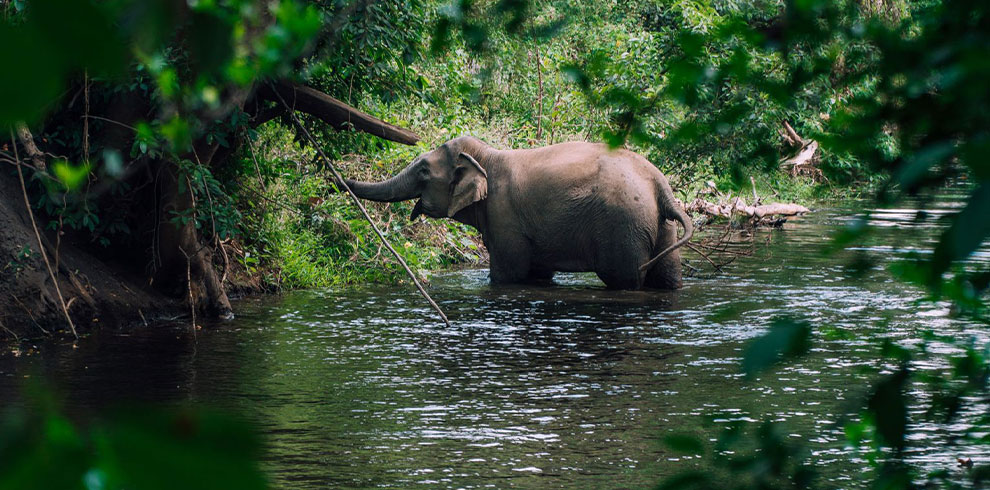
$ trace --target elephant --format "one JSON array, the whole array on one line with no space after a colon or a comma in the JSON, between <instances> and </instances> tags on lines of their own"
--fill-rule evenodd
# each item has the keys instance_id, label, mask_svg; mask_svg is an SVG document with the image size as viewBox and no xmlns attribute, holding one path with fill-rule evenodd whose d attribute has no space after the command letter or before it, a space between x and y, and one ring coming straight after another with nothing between
<instances>
[{"instance_id":1,"label":"elephant","mask_svg":"<svg viewBox=\"0 0 990 490\"><path fill-rule=\"evenodd\" d=\"M555 272L595 272L609 289L679 289L682 285L679 249L693 234L693 223L678 204L666 177L644 157L631 151L588 142L570 142L530 149L499 150L472 136L460 136L416 158L398 174L382 182L344 181L358 198L382 202L395 202L419 198L409 218L414 221L421 214L434 218L451 218L478 230L489 253L490 282L497 284L550 281ZM675 220L685 229L681 238L677 240Z\"/></svg>"}]
</instances>

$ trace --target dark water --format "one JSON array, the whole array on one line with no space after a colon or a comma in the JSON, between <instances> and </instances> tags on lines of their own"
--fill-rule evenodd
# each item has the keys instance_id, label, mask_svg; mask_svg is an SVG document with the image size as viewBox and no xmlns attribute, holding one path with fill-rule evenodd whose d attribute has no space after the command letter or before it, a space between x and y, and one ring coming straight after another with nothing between
<instances>
[{"instance_id":1,"label":"dark water","mask_svg":"<svg viewBox=\"0 0 990 490\"><path fill-rule=\"evenodd\" d=\"M230 410L255 423L267 438L265 468L277 488L646 488L692 462L667 450L657 441L670 431L714 435L714 429L701 429L703 416L714 417L718 423L734 419L759 420L766 416L783 423L791 438L807 444L821 473L837 487L860 487L864 455L846 447L838 422L873 377L861 368L876 367L877 335L908 344L924 330L989 339L990 329L950 318L947 306L916 302L922 292L893 280L884 268L913 251L930 247L942 226L938 218L958 206L959 193L950 193L922 220L913 209L875 210L873 220L878 230L865 244L826 259L819 252L832 233L856 214L850 209L824 209L772 233L757 232L755 256L739 258L715 278L690 278L677 292L606 292L593 275L561 275L556 287L492 288L481 269L434 275L431 291L453 320L453 329L439 324L412 287L357 287L344 290L299 292L276 298L247 299L236 303L237 320L192 333L187 325L163 325L122 333L102 332L75 342L51 342L0 354L0 399L13 404L22 378L43 373L61 389L73 414L90 413L123 400L200 402ZM746 341L763 332L773 317L784 313L812 320L818 334L811 356L752 381L741 379L738 366ZM912 458L930 468L955 470L955 453L943 449L947 434L934 426L918 425ZM878 262L858 278L845 265L858 254ZM985 448L963 447L961 451L978 463L990 461ZM985 250L973 260L990 263Z\"/></svg>"}]
</instances>

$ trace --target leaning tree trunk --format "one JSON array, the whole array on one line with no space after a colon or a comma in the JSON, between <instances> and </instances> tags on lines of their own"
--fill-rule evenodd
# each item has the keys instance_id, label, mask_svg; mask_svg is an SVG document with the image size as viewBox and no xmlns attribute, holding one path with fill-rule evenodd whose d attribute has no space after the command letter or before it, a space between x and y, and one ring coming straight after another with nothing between
<instances>
[{"instance_id":1,"label":"leaning tree trunk","mask_svg":"<svg viewBox=\"0 0 990 490\"><path fill-rule=\"evenodd\" d=\"M224 286L213 263L213 247L202 239L196 225L199 213L192 183L180 171L176 162L165 161L160 164L166 166L161 173L162 177L159 183L162 198L155 236L154 258L155 268L155 280L164 290L173 294L184 294L190 306L194 322L197 315L202 315L208 318L231 318L232 309ZM215 144L210 146L202 145L193 153L205 165L209 165L219 146Z\"/></svg>"}]
</instances>

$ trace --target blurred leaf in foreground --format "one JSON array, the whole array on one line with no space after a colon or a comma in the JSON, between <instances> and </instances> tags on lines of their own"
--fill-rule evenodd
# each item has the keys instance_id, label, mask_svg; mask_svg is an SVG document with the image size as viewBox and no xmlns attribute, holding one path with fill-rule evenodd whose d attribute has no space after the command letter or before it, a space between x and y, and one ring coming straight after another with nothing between
<instances>
[{"instance_id":1,"label":"blurred leaf in foreground","mask_svg":"<svg viewBox=\"0 0 990 490\"><path fill-rule=\"evenodd\" d=\"M222 488L265 489L267 484L257 464L260 454L260 441L246 425L222 413L191 407L119 410L86 426L61 415L51 396L40 390L30 390L41 394L28 394L28 406L3 414L0 420L0 487L6 490L31 489L177 489L213 489Z\"/></svg>"},{"instance_id":2,"label":"blurred leaf in foreground","mask_svg":"<svg viewBox=\"0 0 990 490\"><path fill-rule=\"evenodd\" d=\"M754 340L746 350L742 364L742 369L747 377L752 377L778 363L804 354L809 350L811 343L811 326L807 322L786 318L778 318L772 323L768 332Z\"/></svg>"}]
</instances>

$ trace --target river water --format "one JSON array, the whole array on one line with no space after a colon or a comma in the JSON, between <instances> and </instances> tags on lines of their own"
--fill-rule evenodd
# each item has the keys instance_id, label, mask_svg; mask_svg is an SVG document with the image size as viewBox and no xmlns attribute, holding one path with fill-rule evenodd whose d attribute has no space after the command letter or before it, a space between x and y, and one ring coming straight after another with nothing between
<instances>
[{"instance_id":1,"label":"river water","mask_svg":"<svg viewBox=\"0 0 990 490\"><path fill-rule=\"evenodd\" d=\"M430 290L452 320L452 329L440 324L411 286L373 286L303 292L238 301L234 321L192 332L187 324L161 325L122 332L101 331L77 341L52 341L0 354L0 400L14 400L24 377L43 375L57 386L72 414L94 412L122 401L162 402L191 401L225 409L252 422L265 436L264 468L277 488L648 488L664 477L697 463L664 447L660 440L665 434L689 432L711 438L725 421L774 419L787 429L787 437L804 444L829 487L859 487L865 466L863 452L847 448L840 422L876 376L863 368L876 368L877 336L909 344L928 328L954 336L990 337L989 328L951 317L947 305L917 302L923 292L893 280L885 268L913 251L930 248L943 225L938 218L960 206L961 191L947 193L921 217L911 208L874 210L871 219L877 230L864 242L827 258L820 252L831 235L862 212L851 208L821 209L778 230L756 232L753 256L740 256L720 274L689 278L677 292L619 292L604 290L593 274L559 274L556 287L491 287L484 269L434 274ZM815 326L816 340L809 356L750 381L741 378L738 365L746 344L780 314L806 319ZM922 423L914 426L911 458L927 467L957 472L955 456L990 462L985 448L964 446L947 452L944 429ZM858 256L875 262L859 274L847 267ZM990 254L983 250L973 260L990 264ZM704 260L688 254L692 264L702 268Z\"/></svg>"}]
</instances>

